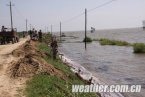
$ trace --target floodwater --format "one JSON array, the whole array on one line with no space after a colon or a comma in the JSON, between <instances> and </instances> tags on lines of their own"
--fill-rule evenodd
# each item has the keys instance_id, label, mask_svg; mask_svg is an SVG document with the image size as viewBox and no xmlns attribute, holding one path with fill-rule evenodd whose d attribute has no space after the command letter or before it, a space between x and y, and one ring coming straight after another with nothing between
<instances>
[{"instance_id":1,"label":"floodwater","mask_svg":"<svg viewBox=\"0 0 145 97\"><path fill-rule=\"evenodd\" d=\"M87 50L84 49L85 45L82 41L84 37L84 32L79 31L81 32L64 32L67 37L63 37L62 40L66 40L61 43L61 47L58 49L63 53L67 56L67 57L80 64L93 74L95 76L104 82L108 84L127 84L131 85L135 84L138 85L142 85L142 89L141 93L121 93L126 97L145 97L145 54L135 54L133 53L133 49L132 47L118 46L101 46L98 41L95 41L91 43L87 44ZM127 41L133 43L139 42L145 43L145 31L141 28L132 28L128 29L124 29L104 30L97 30L96 32L92 33L88 32L88 36L94 39L106 38Z\"/></svg>"}]
</instances>

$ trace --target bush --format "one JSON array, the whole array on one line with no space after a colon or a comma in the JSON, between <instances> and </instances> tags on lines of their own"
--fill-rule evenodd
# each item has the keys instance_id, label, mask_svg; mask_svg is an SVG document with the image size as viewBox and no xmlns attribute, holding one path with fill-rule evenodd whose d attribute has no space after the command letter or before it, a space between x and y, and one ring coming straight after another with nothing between
<instances>
[{"instance_id":1,"label":"bush","mask_svg":"<svg viewBox=\"0 0 145 97\"><path fill-rule=\"evenodd\" d=\"M111 45L124 46L129 46L131 44L125 41L112 40L106 39L100 39L99 41L101 45Z\"/></svg>"},{"instance_id":2,"label":"bush","mask_svg":"<svg viewBox=\"0 0 145 97\"><path fill-rule=\"evenodd\" d=\"M133 44L134 53L145 53L145 44L143 43L137 43Z\"/></svg>"},{"instance_id":3,"label":"bush","mask_svg":"<svg viewBox=\"0 0 145 97\"><path fill-rule=\"evenodd\" d=\"M66 37L66 36L63 32L61 36L62 37Z\"/></svg>"},{"instance_id":4,"label":"bush","mask_svg":"<svg viewBox=\"0 0 145 97\"><path fill-rule=\"evenodd\" d=\"M89 37L85 37L87 38L84 38L83 42L92 42L92 39Z\"/></svg>"}]
</instances>

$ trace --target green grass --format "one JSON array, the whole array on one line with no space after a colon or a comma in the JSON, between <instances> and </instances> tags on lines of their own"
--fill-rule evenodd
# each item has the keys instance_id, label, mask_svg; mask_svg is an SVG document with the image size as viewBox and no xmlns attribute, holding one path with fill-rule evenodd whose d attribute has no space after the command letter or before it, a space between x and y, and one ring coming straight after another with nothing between
<instances>
[{"instance_id":1,"label":"green grass","mask_svg":"<svg viewBox=\"0 0 145 97\"><path fill-rule=\"evenodd\" d=\"M125 41L112 40L106 39L100 39L98 40L101 45L111 45L124 46L132 46L133 48L134 53L145 53L145 44L143 43L136 43L132 44ZM96 40L97 42L97 39Z\"/></svg>"},{"instance_id":2,"label":"green grass","mask_svg":"<svg viewBox=\"0 0 145 97\"><path fill-rule=\"evenodd\" d=\"M36 75L29 81L27 83L26 91L26 96L29 97L96 97L96 93L72 93L72 85L77 84L75 85L80 85L85 84L84 81L80 80L70 69L67 65L63 64L61 60L59 59L58 59L54 61L51 57L47 56L46 55L45 59L48 63L53 65L56 68L64 73L67 77L67 79L65 80L61 79L56 76L54 76L48 75L44 73ZM47 45L43 43L39 43L38 47L40 51L46 52L46 53L50 54L50 49Z\"/></svg>"},{"instance_id":3,"label":"green grass","mask_svg":"<svg viewBox=\"0 0 145 97\"><path fill-rule=\"evenodd\" d=\"M111 45L124 46L130 46L131 44L125 41L112 40L106 39L100 39L99 41L101 45Z\"/></svg>"},{"instance_id":4,"label":"green grass","mask_svg":"<svg viewBox=\"0 0 145 97\"><path fill-rule=\"evenodd\" d=\"M52 37L51 33L43 33L42 42L44 42L48 44L51 42L51 35Z\"/></svg>"},{"instance_id":5,"label":"green grass","mask_svg":"<svg viewBox=\"0 0 145 97\"><path fill-rule=\"evenodd\" d=\"M134 53L145 53L145 44L143 43L134 43L133 46Z\"/></svg>"},{"instance_id":6,"label":"green grass","mask_svg":"<svg viewBox=\"0 0 145 97\"><path fill-rule=\"evenodd\" d=\"M24 34L23 36L24 33L22 32L17 32L17 36L18 34L19 38L23 38Z\"/></svg>"},{"instance_id":7,"label":"green grass","mask_svg":"<svg viewBox=\"0 0 145 97\"><path fill-rule=\"evenodd\" d=\"M32 79L32 80L27 83L28 85L26 86L29 86L25 89L27 90L29 95L27 96L30 97L64 97L68 95L70 95L68 89L64 89L67 88L68 88L64 80L62 80L54 76L50 76L42 74L38 74L40 75L35 75Z\"/></svg>"},{"instance_id":8,"label":"green grass","mask_svg":"<svg viewBox=\"0 0 145 97\"><path fill-rule=\"evenodd\" d=\"M85 37L87 38L84 38L83 42L92 42L92 39L89 37Z\"/></svg>"}]
</instances>

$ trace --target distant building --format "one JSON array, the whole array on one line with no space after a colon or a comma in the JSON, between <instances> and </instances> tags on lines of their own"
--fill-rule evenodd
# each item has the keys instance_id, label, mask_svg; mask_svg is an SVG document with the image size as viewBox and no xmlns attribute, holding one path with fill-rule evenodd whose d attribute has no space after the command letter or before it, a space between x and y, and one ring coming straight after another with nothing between
<instances>
[{"instance_id":1,"label":"distant building","mask_svg":"<svg viewBox=\"0 0 145 97\"><path fill-rule=\"evenodd\" d=\"M145 20L141 23L143 23L143 29L145 29Z\"/></svg>"}]
</instances>

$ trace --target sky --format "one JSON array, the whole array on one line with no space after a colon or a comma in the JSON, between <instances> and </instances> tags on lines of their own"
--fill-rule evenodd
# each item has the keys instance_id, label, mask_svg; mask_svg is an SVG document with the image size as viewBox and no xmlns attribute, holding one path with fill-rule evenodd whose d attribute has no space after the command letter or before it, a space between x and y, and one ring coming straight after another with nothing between
<instances>
[{"instance_id":1,"label":"sky","mask_svg":"<svg viewBox=\"0 0 145 97\"><path fill-rule=\"evenodd\" d=\"M14 27L18 29L18 31L21 31L26 30L26 18L28 21L28 29L30 29L30 24L37 30L41 29L44 31L50 31L51 29L51 24L52 26L52 30L55 32L60 30L59 25L61 21L62 23L62 31L75 31L84 30L85 28L85 16L84 14L79 17L75 18L73 18L73 17L77 16L82 13L84 13L85 9L89 10L112 0L11 0L14 5L12 8L13 14ZM93 27L97 29L127 28L138 27L142 27L142 21L145 20L145 0L116 0L111 3L102 7L96 9L92 11L87 13L87 28L89 31L91 27ZM6 5L9 4L10 0L0 0L0 26L5 25L3 26L10 27L10 13L9 6ZM70 20L72 18L74 19Z\"/></svg>"}]
</instances>

